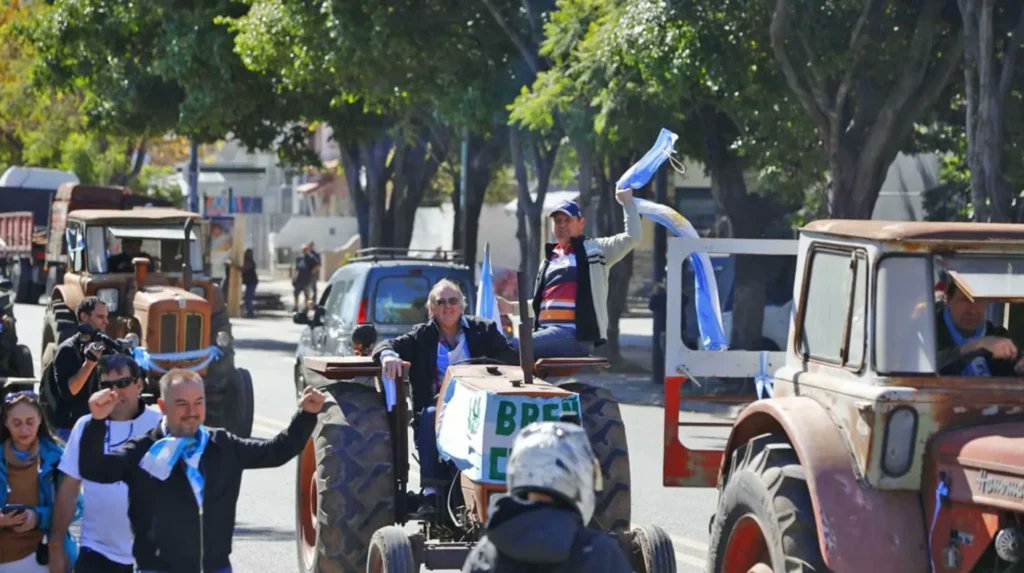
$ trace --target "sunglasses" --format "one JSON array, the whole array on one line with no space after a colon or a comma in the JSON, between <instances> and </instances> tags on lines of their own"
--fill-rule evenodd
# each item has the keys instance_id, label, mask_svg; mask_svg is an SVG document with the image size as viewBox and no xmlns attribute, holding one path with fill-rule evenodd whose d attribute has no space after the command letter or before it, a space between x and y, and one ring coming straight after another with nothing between
<instances>
[{"instance_id":1,"label":"sunglasses","mask_svg":"<svg viewBox=\"0 0 1024 573\"><path fill-rule=\"evenodd\" d=\"M112 380L101 381L99 385L103 389L115 387L119 389L127 388L135 382L137 378L130 376Z\"/></svg>"},{"instance_id":2,"label":"sunglasses","mask_svg":"<svg viewBox=\"0 0 1024 573\"><path fill-rule=\"evenodd\" d=\"M4 398L4 403L9 404L23 400L34 401L38 401L38 396L35 392L26 390L7 394Z\"/></svg>"},{"instance_id":3,"label":"sunglasses","mask_svg":"<svg viewBox=\"0 0 1024 573\"><path fill-rule=\"evenodd\" d=\"M461 305L462 301L461 297L454 296L447 298L436 298L434 301L435 304L442 306L452 306Z\"/></svg>"}]
</instances>

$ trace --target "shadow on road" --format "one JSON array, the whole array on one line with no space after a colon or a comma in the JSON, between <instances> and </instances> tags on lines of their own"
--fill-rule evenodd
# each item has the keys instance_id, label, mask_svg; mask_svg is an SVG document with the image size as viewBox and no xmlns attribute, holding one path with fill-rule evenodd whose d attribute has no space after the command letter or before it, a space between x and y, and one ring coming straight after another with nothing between
<instances>
[{"instance_id":1,"label":"shadow on road","mask_svg":"<svg viewBox=\"0 0 1024 573\"><path fill-rule=\"evenodd\" d=\"M249 338L236 338L234 341L235 348L251 350L261 350L294 354L296 350L297 343L278 340L261 338L257 339Z\"/></svg>"},{"instance_id":2,"label":"shadow on road","mask_svg":"<svg viewBox=\"0 0 1024 573\"><path fill-rule=\"evenodd\" d=\"M268 527L250 526L242 524L235 527L234 534L234 539L257 539L262 542L273 541L295 541L296 537L296 533L294 529L281 529Z\"/></svg>"}]
</instances>

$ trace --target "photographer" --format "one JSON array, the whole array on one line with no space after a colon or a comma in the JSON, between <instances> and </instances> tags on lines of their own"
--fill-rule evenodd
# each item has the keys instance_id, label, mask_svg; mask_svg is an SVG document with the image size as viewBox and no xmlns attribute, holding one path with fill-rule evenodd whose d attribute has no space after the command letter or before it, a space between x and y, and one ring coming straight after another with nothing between
<instances>
[{"instance_id":1,"label":"photographer","mask_svg":"<svg viewBox=\"0 0 1024 573\"><path fill-rule=\"evenodd\" d=\"M79 332L61 343L57 350L53 365L53 377L56 402L53 406L55 432L62 440L67 441L74 423L81 417L89 414L88 400L90 395L97 390L99 380L97 366L99 358L104 352L105 345L91 336ZM106 303L94 296L84 297L76 312L81 325L88 325L100 332L104 332L108 324L108 309Z\"/></svg>"}]
</instances>

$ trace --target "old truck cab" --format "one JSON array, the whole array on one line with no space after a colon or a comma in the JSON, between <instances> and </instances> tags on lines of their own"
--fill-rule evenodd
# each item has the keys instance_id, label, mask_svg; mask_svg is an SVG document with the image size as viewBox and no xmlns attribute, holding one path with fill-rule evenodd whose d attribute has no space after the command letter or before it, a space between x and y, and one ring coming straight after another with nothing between
<instances>
[{"instance_id":1,"label":"old truck cab","mask_svg":"<svg viewBox=\"0 0 1024 573\"><path fill-rule=\"evenodd\" d=\"M680 390L692 376L686 364L715 365L714 353L667 352L665 485L718 485L720 506L713 520L709 571L789 570L786 564L803 561L816 571L965 571L1003 569L1022 560L1024 503L1024 361L1024 225L825 220L800 229L792 315L786 352L765 353L767 368L750 367L744 375L755 376L774 392L741 408L722 450L687 448L679 436ZM718 363L732 375L741 375L735 364L752 364L719 352ZM674 322L669 306L670 341ZM674 288L670 261L669 293Z\"/></svg>"}]
</instances>

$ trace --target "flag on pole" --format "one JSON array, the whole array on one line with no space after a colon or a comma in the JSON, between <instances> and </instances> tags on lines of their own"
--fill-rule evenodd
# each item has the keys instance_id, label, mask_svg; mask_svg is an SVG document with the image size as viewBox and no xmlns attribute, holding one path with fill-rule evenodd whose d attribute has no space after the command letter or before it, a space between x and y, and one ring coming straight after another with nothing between
<instances>
[{"instance_id":1,"label":"flag on pole","mask_svg":"<svg viewBox=\"0 0 1024 573\"><path fill-rule=\"evenodd\" d=\"M496 298L494 290L494 284L489 253L489 243L486 243L476 301L476 310L475 314L480 317L493 321L498 324L500 330L500 317Z\"/></svg>"}]
</instances>

